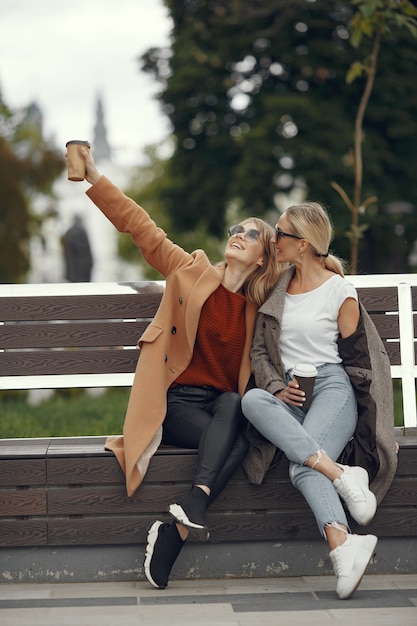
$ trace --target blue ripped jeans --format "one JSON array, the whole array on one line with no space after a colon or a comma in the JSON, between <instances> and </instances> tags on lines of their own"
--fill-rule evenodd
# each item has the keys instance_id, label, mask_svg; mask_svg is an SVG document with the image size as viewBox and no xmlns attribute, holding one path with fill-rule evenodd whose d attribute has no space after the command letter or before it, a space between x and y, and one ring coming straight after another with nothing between
<instances>
[{"instance_id":1,"label":"blue ripped jeans","mask_svg":"<svg viewBox=\"0 0 417 626\"><path fill-rule=\"evenodd\" d=\"M319 367L314 389L312 404L307 412L300 408L285 403L268 392L260 389L252 389L245 394L242 400L242 409L245 416L262 435L285 453L290 462L289 474L292 483L303 495L312 510L321 533L325 538L324 526L334 523L348 525L344 509L332 481L319 472L304 465L307 459L320 450L324 450L333 460L337 460L354 431L357 423L357 410L356 399L349 378L341 364L326 364Z\"/></svg>"}]
</instances>

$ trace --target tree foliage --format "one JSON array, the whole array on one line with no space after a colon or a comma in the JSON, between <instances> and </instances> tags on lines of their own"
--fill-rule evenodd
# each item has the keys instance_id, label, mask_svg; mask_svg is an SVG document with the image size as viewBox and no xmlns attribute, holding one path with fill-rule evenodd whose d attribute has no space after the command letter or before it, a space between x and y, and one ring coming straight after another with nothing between
<instances>
[{"instance_id":1,"label":"tree foliage","mask_svg":"<svg viewBox=\"0 0 417 626\"><path fill-rule=\"evenodd\" d=\"M32 202L37 195L52 195L52 182L62 172L64 165L63 157L43 140L39 125L33 123L31 115L32 107L17 111L11 111L3 101L0 93L0 283L23 282L29 267L29 239L39 225L39 218L31 210Z\"/></svg>"},{"instance_id":2,"label":"tree foliage","mask_svg":"<svg viewBox=\"0 0 417 626\"><path fill-rule=\"evenodd\" d=\"M359 242L368 225L359 223L359 215L361 211L365 212L370 205L377 201L377 196L371 196L362 200L363 170L362 150L363 140L363 127L365 114L372 92L377 72L377 64L383 37L394 30L407 28L413 37L417 37L417 10L409 0L351 0L356 9L350 21L350 39L353 46L358 49L364 36L368 37L372 42L372 47L369 57L363 60L352 63L347 75L347 82L350 83L363 75L365 79L363 90L357 109L354 127L353 167L354 175L353 193L350 197L335 181L331 184L340 194L351 213L351 225L349 235L351 242L351 252L350 259L352 271L356 272L358 260L358 252Z\"/></svg>"},{"instance_id":3,"label":"tree foliage","mask_svg":"<svg viewBox=\"0 0 417 626\"><path fill-rule=\"evenodd\" d=\"M352 151L355 116L366 78L360 76L351 84L345 78L356 56L363 61L370 53L372 42L363 37L355 51L350 44L349 23L355 11L352 2L333 0L229 0L165 0L173 21L172 39L170 49L150 49L142 58L143 69L153 74L161 86L159 98L164 111L171 121L174 141L173 154L164 162L160 188L153 190L155 200L165 209L176 231L188 231L203 228L212 236L222 236L231 211L240 216L255 214L276 222L278 212L300 197L321 201L329 207L336 230L335 250L348 259L350 216L343 200L330 184L335 179L343 190L353 185ZM415 74L417 51L412 34L404 30L386 33L379 55L378 75L366 113L362 143L364 174L362 190L364 197L377 196L379 202L366 209L367 230L360 246L360 271L405 271L404 263L417 236L415 213L417 191L414 184L417 89ZM394 265L399 236L407 233L400 265ZM391 207L410 207L410 212L395 213Z\"/></svg>"}]
</instances>

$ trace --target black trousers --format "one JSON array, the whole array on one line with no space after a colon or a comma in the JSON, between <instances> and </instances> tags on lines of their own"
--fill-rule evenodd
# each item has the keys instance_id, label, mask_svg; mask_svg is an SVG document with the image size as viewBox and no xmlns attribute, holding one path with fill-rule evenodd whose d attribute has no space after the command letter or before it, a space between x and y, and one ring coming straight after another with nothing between
<instances>
[{"instance_id":1,"label":"black trousers","mask_svg":"<svg viewBox=\"0 0 417 626\"><path fill-rule=\"evenodd\" d=\"M207 486L211 489L209 504L220 494L237 468L242 462L248 450L248 442L242 432L245 419L241 410L241 399L238 393L220 391L210 387L199 387L183 385L169 389L167 399L167 413L163 426L162 443L192 449L198 449L198 463L194 483Z\"/></svg>"}]
</instances>

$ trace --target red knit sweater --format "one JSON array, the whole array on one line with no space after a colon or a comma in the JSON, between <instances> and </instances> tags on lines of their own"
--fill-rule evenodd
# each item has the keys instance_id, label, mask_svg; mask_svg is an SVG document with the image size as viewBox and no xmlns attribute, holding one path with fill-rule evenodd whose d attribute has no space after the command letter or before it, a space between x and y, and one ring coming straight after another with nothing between
<instances>
[{"instance_id":1,"label":"red knit sweater","mask_svg":"<svg viewBox=\"0 0 417 626\"><path fill-rule=\"evenodd\" d=\"M211 386L223 391L237 391L238 378L245 339L245 296L230 291L220 285L207 300L202 307L192 360L187 369L176 379L175 384L203 386Z\"/></svg>"}]
</instances>

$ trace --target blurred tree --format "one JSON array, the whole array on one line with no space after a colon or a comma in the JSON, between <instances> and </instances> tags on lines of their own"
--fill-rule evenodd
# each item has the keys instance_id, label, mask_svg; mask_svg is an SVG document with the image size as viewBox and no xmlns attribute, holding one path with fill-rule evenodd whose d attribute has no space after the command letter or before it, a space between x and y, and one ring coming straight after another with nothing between
<instances>
[{"instance_id":1,"label":"blurred tree","mask_svg":"<svg viewBox=\"0 0 417 626\"><path fill-rule=\"evenodd\" d=\"M363 133L363 127L366 110L371 96L377 72L377 64L383 36L391 32L407 28L413 37L417 37L417 10L409 0L351 0L356 9L349 23L351 35L350 39L353 46L358 48L364 36L369 37L372 42L372 48L370 54L366 59L352 63L347 76L347 82L351 83L359 77L366 76L361 97L357 109L354 127L354 146L352 152L352 165L354 173L353 193L349 196L335 181L331 184L340 194L351 213L351 227L349 233L351 244L350 262L352 271L356 272L358 260L358 246L363 232L368 228L366 224L359 224L359 213L365 211L367 207L377 201L377 196L372 196L362 200L363 166L362 155Z\"/></svg>"},{"instance_id":2,"label":"blurred tree","mask_svg":"<svg viewBox=\"0 0 417 626\"><path fill-rule=\"evenodd\" d=\"M40 218L31 212L31 203L36 195L52 195L52 184L56 177L64 170L65 164L61 155L43 140L37 107L32 105L22 110L11 111L3 101L0 92L0 283L23 282L29 267L29 241L32 234L39 226Z\"/></svg>"},{"instance_id":3,"label":"blurred tree","mask_svg":"<svg viewBox=\"0 0 417 626\"><path fill-rule=\"evenodd\" d=\"M176 231L191 231L204 225L210 235L221 236L232 212L238 220L243 215L255 214L276 222L277 212L302 197L321 201L330 208L336 231L335 250L345 258L349 258L350 215L342 199L330 185L334 179L343 189L352 185L352 147L355 116L366 77L348 85L345 78L354 57L348 26L354 11L352 2L340 0L229 0L164 0L173 19L172 43L169 49L150 49L142 58L143 70L153 73L161 86L159 100L172 125L174 148L171 156L164 162L164 182L154 196L169 215ZM376 195L381 200L367 210L368 229L360 247L361 271L400 271L391 264L401 230L407 234L402 257L404 263L417 236L415 213L417 190L414 184L417 87L415 76L417 49L411 33L388 32L379 53L379 72L365 121L362 149L366 168L363 184L363 197ZM362 59L368 55L372 42L363 39L356 54ZM392 207L412 206L409 212L395 212Z\"/></svg>"}]
</instances>

